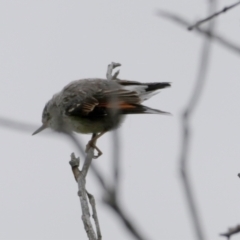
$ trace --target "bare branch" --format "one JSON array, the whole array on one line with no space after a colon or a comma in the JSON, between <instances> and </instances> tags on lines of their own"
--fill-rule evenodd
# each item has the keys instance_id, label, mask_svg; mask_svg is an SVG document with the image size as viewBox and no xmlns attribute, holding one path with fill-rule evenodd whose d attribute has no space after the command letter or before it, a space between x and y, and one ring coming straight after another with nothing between
<instances>
[{"instance_id":1,"label":"bare branch","mask_svg":"<svg viewBox=\"0 0 240 240\"><path fill-rule=\"evenodd\" d=\"M235 52L236 53L240 54L240 46L237 45L228 40L222 36L218 35L220 34L213 33L207 29L206 29L199 27L195 27L196 32L197 32L203 35L208 38L210 38L221 44L224 47ZM191 23L183 18L177 15L176 14L161 10L158 10L157 13L158 16L163 17L172 21L176 23L185 27L187 27L192 24Z\"/></svg>"},{"instance_id":2,"label":"bare branch","mask_svg":"<svg viewBox=\"0 0 240 240\"><path fill-rule=\"evenodd\" d=\"M238 2L231 5L223 8L221 11L217 12L202 20L196 22L195 24L188 27L188 30L192 30L197 27L201 24L210 20L214 18L223 13L224 13L240 4L240 1L238 1Z\"/></svg>"},{"instance_id":3,"label":"bare branch","mask_svg":"<svg viewBox=\"0 0 240 240\"><path fill-rule=\"evenodd\" d=\"M93 216L92 214L92 216L94 220L97 232L97 239L100 240L102 239L102 237L99 223L98 218L97 212L96 209L96 205L94 196L88 192L87 191L88 198L90 203L92 207Z\"/></svg>"},{"instance_id":4,"label":"bare branch","mask_svg":"<svg viewBox=\"0 0 240 240\"><path fill-rule=\"evenodd\" d=\"M76 182L77 182L79 177L81 173L82 172L80 172L78 167L80 166L80 160L79 156L78 158L76 158L74 153L71 154L71 159L69 163L71 165L73 174L75 178Z\"/></svg>"},{"instance_id":5,"label":"bare branch","mask_svg":"<svg viewBox=\"0 0 240 240\"><path fill-rule=\"evenodd\" d=\"M87 155L83 166L81 171L80 171L76 169L79 165L79 158L76 158L74 154L72 152L71 157L71 161L69 162L72 167L72 170L74 174L75 179L77 179L79 192L78 190L78 195L80 199L80 202L82 210L82 219L86 233L87 233L89 240L97 240L96 234L93 228L90 218L90 214L87 197L85 185L86 183L86 179L85 179L92 160L94 155L93 150L94 149L90 148Z\"/></svg>"},{"instance_id":6,"label":"bare branch","mask_svg":"<svg viewBox=\"0 0 240 240\"><path fill-rule=\"evenodd\" d=\"M225 233L220 234L220 236L223 236L228 238L226 239L230 239L231 236L235 234L240 232L240 225L238 225L235 227L229 228L227 232Z\"/></svg>"},{"instance_id":7,"label":"bare branch","mask_svg":"<svg viewBox=\"0 0 240 240\"><path fill-rule=\"evenodd\" d=\"M137 240L141 240L148 239L150 238L147 238L143 237L139 230L123 212L117 201L116 196L117 195L115 191L114 187L111 187L107 186L106 182L107 182L103 177L103 176L98 169L93 163L90 167L98 181L97 182L99 183L103 190L103 194L105 197L105 201L109 207L110 205L111 209L113 209L116 214L122 221L127 229ZM80 151L81 153L83 149L77 140L74 135L69 135L71 140L73 141ZM72 172L77 171L72 169L72 170L74 171Z\"/></svg>"}]
</instances>

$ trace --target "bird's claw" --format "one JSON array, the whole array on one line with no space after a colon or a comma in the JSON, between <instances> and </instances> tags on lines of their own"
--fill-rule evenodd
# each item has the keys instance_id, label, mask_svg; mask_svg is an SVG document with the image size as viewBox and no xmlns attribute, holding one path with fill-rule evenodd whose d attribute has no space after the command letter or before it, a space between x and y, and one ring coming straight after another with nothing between
<instances>
[{"instance_id":1,"label":"bird's claw","mask_svg":"<svg viewBox=\"0 0 240 240\"><path fill-rule=\"evenodd\" d=\"M96 150L97 151L97 155L94 155L93 158L96 159L102 155L103 154L101 150L96 146L94 141L90 140L86 146L86 148L85 152L87 153L90 148L92 148Z\"/></svg>"}]
</instances>

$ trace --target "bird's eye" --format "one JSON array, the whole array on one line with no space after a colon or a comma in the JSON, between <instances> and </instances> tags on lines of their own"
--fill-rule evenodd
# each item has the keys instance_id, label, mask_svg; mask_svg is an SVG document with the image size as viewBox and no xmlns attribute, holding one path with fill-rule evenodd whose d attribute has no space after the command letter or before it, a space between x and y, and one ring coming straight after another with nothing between
<instances>
[{"instance_id":1,"label":"bird's eye","mask_svg":"<svg viewBox=\"0 0 240 240\"><path fill-rule=\"evenodd\" d=\"M49 118L50 120L50 115L47 111L44 115L44 118L48 120Z\"/></svg>"},{"instance_id":2,"label":"bird's eye","mask_svg":"<svg viewBox=\"0 0 240 240\"><path fill-rule=\"evenodd\" d=\"M43 121L44 119L45 121L50 119L50 115L48 110L47 109L47 105L46 105L43 110L42 117Z\"/></svg>"}]
</instances>

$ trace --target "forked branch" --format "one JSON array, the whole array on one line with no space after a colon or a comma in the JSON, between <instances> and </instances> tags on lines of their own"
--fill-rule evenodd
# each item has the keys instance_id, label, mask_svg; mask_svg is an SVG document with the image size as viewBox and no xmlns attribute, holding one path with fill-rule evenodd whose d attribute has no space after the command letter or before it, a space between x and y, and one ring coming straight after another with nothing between
<instances>
[{"instance_id":1,"label":"forked branch","mask_svg":"<svg viewBox=\"0 0 240 240\"><path fill-rule=\"evenodd\" d=\"M76 181L77 181L78 185L78 194L80 201L82 212L82 219L86 233L87 233L89 240L101 240L102 238L98 219L97 214L95 202L93 195L87 193L85 185L86 185L86 177L93 158L93 149L91 148L88 152L83 166L81 172L79 169L80 159L75 157L74 153L71 154L71 161L69 162L72 168L72 171ZM90 217L89 203L89 201L92 207L93 217L95 224L97 235L92 225Z\"/></svg>"}]
</instances>

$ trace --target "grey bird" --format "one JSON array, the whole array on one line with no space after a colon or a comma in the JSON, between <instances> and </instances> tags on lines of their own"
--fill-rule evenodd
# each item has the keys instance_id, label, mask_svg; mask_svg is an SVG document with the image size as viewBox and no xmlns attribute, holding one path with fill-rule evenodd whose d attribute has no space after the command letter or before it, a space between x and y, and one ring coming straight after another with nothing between
<instances>
[{"instance_id":1,"label":"grey bird","mask_svg":"<svg viewBox=\"0 0 240 240\"><path fill-rule=\"evenodd\" d=\"M135 81L130 81L117 79L109 81L105 79L92 78L74 81L65 86L62 91L54 95L51 100L48 101L44 108L42 115L42 126L33 133L34 135L47 128L62 132L74 132L86 134L92 133L92 137L88 144L87 143L86 152L91 147L97 150L98 154L95 158L99 157L102 153L100 149L96 146L96 140L105 133L118 127L126 114L167 114L169 113L159 110L150 108L143 105L141 103L159 92L158 90L168 87L170 87L170 83L165 82L142 83Z\"/></svg>"}]
</instances>

